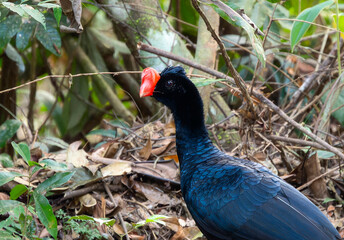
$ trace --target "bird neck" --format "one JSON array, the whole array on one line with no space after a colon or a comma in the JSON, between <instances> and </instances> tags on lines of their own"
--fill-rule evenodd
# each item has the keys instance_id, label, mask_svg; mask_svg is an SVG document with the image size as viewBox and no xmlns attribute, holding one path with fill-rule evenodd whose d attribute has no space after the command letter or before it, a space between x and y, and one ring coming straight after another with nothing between
<instances>
[{"instance_id":1,"label":"bird neck","mask_svg":"<svg viewBox=\"0 0 344 240\"><path fill-rule=\"evenodd\" d=\"M177 140L184 141L189 141L195 138L204 138L204 137L208 138L208 133L205 126L203 108L203 103L201 98L197 90L197 94L190 94L187 99L180 99L175 106L171 108L174 117L176 128L176 134Z\"/></svg>"},{"instance_id":2,"label":"bird neck","mask_svg":"<svg viewBox=\"0 0 344 240\"><path fill-rule=\"evenodd\" d=\"M176 138L177 150L180 163L182 168L185 162L185 161L189 161L189 156L196 156L201 153L205 150L210 150L215 148L212 143L210 139L204 122L203 105L201 98L197 96L190 99L187 102L183 101L183 103L178 104L175 109L171 109L174 117L176 128ZM201 160L204 158L197 158Z\"/></svg>"}]
</instances>

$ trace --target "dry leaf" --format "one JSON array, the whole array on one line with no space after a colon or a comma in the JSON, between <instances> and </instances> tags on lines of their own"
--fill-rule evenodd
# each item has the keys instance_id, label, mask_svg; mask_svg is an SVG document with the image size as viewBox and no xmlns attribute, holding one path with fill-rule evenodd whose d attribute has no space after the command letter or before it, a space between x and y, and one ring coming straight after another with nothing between
<instances>
[{"instance_id":1,"label":"dry leaf","mask_svg":"<svg viewBox=\"0 0 344 240\"><path fill-rule=\"evenodd\" d=\"M173 160L177 163L179 163L178 155L174 154L176 155L168 155L163 157L164 160L168 160L172 159Z\"/></svg>"},{"instance_id":2,"label":"dry leaf","mask_svg":"<svg viewBox=\"0 0 344 240\"><path fill-rule=\"evenodd\" d=\"M151 153L158 156L162 154L163 154L171 149L175 146L175 139L169 138L170 139L166 139L160 142L159 144L163 146L156 148L151 151Z\"/></svg>"},{"instance_id":3,"label":"dry leaf","mask_svg":"<svg viewBox=\"0 0 344 240\"><path fill-rule=\"evenodd\" d=\"M87 155L89 155L82 149L78 150L78 149L82 142L81 141L77 141L71 144L70 145L67 152L67 157L66 162L69 163L73 164L73 166L77 168L79 167L86 166L88 163Z\"/></svg>"},{"instance_id":4,"label":"dry leaf","mask_svg":"<svg viewBox=\"0 0 344 240\"><path fill-rule=\"evenodd\" d=\"M110 176L119 176L130 173L132 170L132 163L128 161L116 160L114 160L115 162L101 169L101 172L103 177Z\"/></svg>"},{"instance_id":5,"label":"dry leaf","mask_svg":"<svg viewBox=\"0 0 344 240\"><path fill-rule=\"evenodd\" d=\"M121 225L117 224L114 224L112 228L117 235L121 235L125 234L125 233Z\"/></svg>"},{"instance_id":6,"label":"dry leaf","mask_svg":"<svg viewBox=\"0 0 344 240\"><path fill-rule=\"evenodd\" d=\"M81 6L81 0L60 0L61 7L64 13L68 18L70 22L70 26L69 27L61 25L59 28L65 32L73 32L80 33L84 30L83 29L81 22L82 7Z\"/></svg>"},{"instance_id":7,"label":"dry leaf","mask_svg":"<svg viewBox=\"0 0 344 240\"><path fill-rule=\"evenodd\" d=\"M10 200L10 196L8 194L1 192L0 193L0 200Z\"/></svg>"},{"instance_id":8,"label":"dry leaf","mask_svg":"<svg viewBox=\"0 0 344 240\"><path fill-rule=\"evenodd\" d=\"M132 187L136 192L140 193L146 197L147 199L153 203L168 204L170 203L171 198L161 190L156 189L158 188L153 187L153 185L141 182L135 181L132 182Z\"/></svg>"},{"instance_id":9,"label":"dry leaf","mask_svg":"<svg viewBox=\"0 0 344 240\"><path fill-rule=\"evenodd\" d=\"M156 163L158 164L144 162L135 164L132 168L133 171L139 173L147 175L152 175L160 178L164 178L176 181L178 181L178 167L175 163L175 162L171 160L171 161L162 162Z\"/></svg>"},{"instance_id":10,"label":"dry leaf","mask_svg":"<svg viewBox=\"0 0 344 240\"><path fill-rule=\"evenodd\" d=\"M170 122L166 124L165 125L163 129L164 131L164 135L165 137L173 135L177 134L176 133L175 125L173 121L171 122Z\"/></svg>"},{"instance_id":11,"label":"dry leaf","mask_svg":"<svg viewBox=\"0 0 344 240\"><path fill-rule=\"evenodd\" d=\"M84 206L90 208L88 207L92 207L96 205L97 203L96 199L94 198L93 197L91 194L87 194L85 195L84 195L80 197L79 198L80 203Z\"/></svg>"},{"instance_id":12,"label":"dry leaf","mask_svg":"<svg viewBox=\"0 0 344 240\"><path fill-rule=\"evenodd\" d=\"M145 160L147 160L151 154L152 150L152 147L151 138L149 137L145 146L141 149L139 153L141 157Z\"/></svg>"}]
</instances>

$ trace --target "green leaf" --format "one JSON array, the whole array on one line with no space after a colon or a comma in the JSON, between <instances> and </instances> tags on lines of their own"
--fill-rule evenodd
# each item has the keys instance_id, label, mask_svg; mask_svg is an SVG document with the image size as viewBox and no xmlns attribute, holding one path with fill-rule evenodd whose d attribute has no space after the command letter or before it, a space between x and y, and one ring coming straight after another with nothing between
<instances>
[{"instance_id":1,"label":"green leaf","mask_svg":"<svg viewBox=\"0 0 344 240\"><path fill-rule=\"evenodd\" d=\"M148 223L155 222L153 223L158 223L162 225L166 225L167 224L159 219L164 219L169 218L168 216L160 215L153 215L149 217L145 220L139 222L135 224L134 223L134 228L137 228L143 226Z\"/></svg>"},{"instance_id":2,"label":"green leaf","mask_svg":"<svg viewBox=\"0 0 344 240\"><path fill-rule=\"evenodd\" d=\"M116 138L117 136L117 132L116 130L106 129L96 129L98 130L93 130L86 135L100 135L105 137Z\"/></svg>"},{"instance_id":3,"label":"green leaf","mask_svg":"<svg viewBox=\"0 0 344 240\"><path fill-rule=\"evenodd\" d=\"M39 10L35 9L31 6L26 4L21 4L20 7L30 16L38 22L41 23L44 28L46 28L46 21L44 16Z\"/></svg>"},{"instance_id":4,"label":"green leaf","mask_svg":"<svg viewBox=\"0 0 344 240\"><path fill-rule=\"evenodd\" d=\"M226 2L226 3L219 1L211 1L216 4L209 4L222 18L228 22L245 30L249 37L253 48L256 55L259 60L262 64L264 67L265 65L266 59L261 39L260 38L256 36L255 29L246 21L232 8L230 3Z\"/></svg>"},{"instance_id":5,"label":"green leaf","mask_svg":"<svg viewBox=\"0 0 344 240\"><path fill-rule=\"evenodd\" d=\"M20 15L21 16L23 16L25 12L21 7L20 5L15 4L11 2L3 2L2 4L7 8L16 13Z\"/></svg>"},{"instance_id":6,"label":"green leaf","mask_svg":"<svg viewBox=\"0 0 344 240\"><path fill-rule=\"evenodd\" d=\"M111 227L112 226L114 225L115 221L115 219L107 219L95 218L90 216L84 215L77 215L79 216L74 216L69 218L67 222L74 220L92 221L99 223L100 225L104 224Z\"/></svg>"},{"instance_id":7,"label":"green leaf","mask_svg":"<svg viewBox=\"0 0 344 240\"><path fill-rule=\"evenodd\" d=\"M58 56L59 54L57 51L57 49L61 48L61 40L60 36L58 32L55 28L55 21L53 18L51 19L47 17L46 22L46 29L41 26L43 25L39 25L37 29L36 37L43 46L48 50L54 54Z\"/></svg>"},{"instance_id":8,"label":"green leaf","mask_svg":"<svg viewBox=\"0 0 344 240\"><path fill-rule=\"evenodd\" d=\"M61 139L55 137L49 136L42 139L42 143L49 145L58 147L62 149L68 149L69 146L70 145Z\"/></svg>"},{"instance_id":9,"label":"green leaf","mask_svg":"<svg viewBox=\"0 0 344 240\"><path fill-rule=\"evenodd\" d=\"M50 111L52 110L52 116L57 126L59 131L62 136L64 135L66 131L67 123L63 117L62 114L62 106L61 108L60 104L54 105L55 101L55 96L48 92L43 90L39 91L43 94L38 94L39 101L42 102L49 112ZM52 109L53 106L55 106L53 110Z\"/></svg>"},{"instance_id":10,"label":"green leaf","mask_svg":"<svg viewBox=\"0 0 344 240\"><path fill-rule=\"evenodd\" d=\"M0 21L1 21L7 16L10 11L8 8L0 8Z\"/></svg>"},{"instance_id":11,"label":"green leaf","mask_svg":"<svg viewBox=\"0 0 344 240\"><path fill-rule=\"evenodd\" d=\"M17 131L21 125L21 123L19 120L11 119L10 120L6 120L0 127L0 148L4 147L7 141L12 138Z\"/></svg>"},{"instance_id":12,"label":"green leaf","mask_svg":"<svg viewBox=\"0 0 344 240\"><path fill-rule=\"evenodd\" d=\"M197 87L201 87L206 86L213 83L221 81L227 81L224 79L212 79L196 78L192 78L191 80L195 85Z\"/></svg>"},{"instance_id":13,"label":"green leaf","mask_svg":"<svg viewBox=\"0 0 344 240\"><path fill-rule=\"evenodd\" d=\"M9 212L13 210L18 207L22 207L26 206L22 203L18 201L14 200L1 200L0 203L0 213L1 215Z\"/></svg>"},{"instance_id":14,"label":"green leaf","mask_svg":"<svg viewBox=\"0 0 344 240\"><path fill-rule=\"evenodd\" d=\"M343 128L344 124L344 107L342 107L340 106L342 106L344 102L344 91L343 89L335 99L333 99L333 105L331 109L329 110L339 109L337 110L331 114L341 125ZM330 90L329 91L325 93L321 99L321 100L324 104L326 100ZM328 104L330 104L329 102Z\"/></svg>"},{"instance_id":15,"label":"green leaf","mask_svg":"<svg viewBox=\"0 0 344 240\"><path fill-rule=\"evenodd\" d=\"M15 200L23 194L28 191L28 189L25 185L21 184L17 184L14 188L13 187L10 193L10 198L11 200Z\"/></svg>"},{"instance_id":16,"label":"green leaf","mask_svg":"<svg viewBox=\"0 0 344 240\"><path fill-rule=\"evenodd\" d=\"M2 172L4 171L0 172L0 186L1 186L7 183L8 182L12 181L15 177L22 176L22 174L15 172Z\"/></svg>"},{"instance_id":17,"label":"green leaf","mask_svg":"<svg viewBox=\"0 0 344 240\"><path fill-rule=\"evenodd\" d=\"M60 7L57 7L53 8L54 17L55 17L58 27L60 26L60 22L62 14L62 8Z\"/></svg>"},{"instance_id":18,"label":"green leaf","mask_svg":"<svg viewBox=\"0 0 344 240\"><path fill-rule=\"evenodd\" d=\"M339 23L338 27L339 25L339 30L341 31L341 35L343 39L344 37L344 13L340 13L339 16ZM334 20L337 25L337 15L333 15Z\"/></svg>"},{"instance_id":19,"label":"green leaf","mask_svg":"<svg viewBox=\"0 0 344 240\"><path fill-rule=\"evenodd\" d=\"M322 3L320 3L312 7L306 9L299 14L296 19L305 21L309 22L313 22L319 14L324 8L329 6L334 3L333 0L329 0ZM305 22L295 21L293 24L292 29L290 34L291 44L291 48L293 52L294 48L298 43L304 35L309 28L311 24Z\"/></svg>"},{"instance_id":20,"label":"green leaf","mask_svg":"<svg viewBox=\"0 0 344 240\"><path fill-rule=\"evenodd\" d=\"M40 164L43 164L45 168L46 167L47 167L55 171L66 171L68 168L66 164L65 163L61 163L54 161L56 160L49 159L45 159L41 161L40 160Z\"/></svg>"},{"instance_id":21,"label":"green leaf","mask_svg":"<svg viewBox=\"0 0 344 240\"><path fill-rule=\"evenodd\" d=\"M22 57L12 45L13 44L8 43L5 50L6 55L13 61L16 62L17 65L20 73L24 73L25 71L25 65L23 60Z\"/></svg>"},{"instance_id":22,"label":"green leaf","mask_svg":"<svg viewBox=\"0 0 344 240\"><path fill-rule=\"evenodd\" d=\"M38 217L42 223L46 228L51 235L56 239L57 239L57 221L52 208L48 200L45 196L34 191L33 194L35 205L36 212Z\"/></svg>"},{"instance_id":23,"label":"green leaf","mask_svg":"<svg viewBox=\"0 0 344 240\"><path fill-rule=\"evenodd\" d=\"M16 144L13 140L12 143L11 143L16 152L28 163L29 162L31 157L30 152L30 150L27 144L26 143L22 143Z\"/></svg>"},{"instance_id":24,"label":"green leaf","mask_svg":"<svg viewBox=\"0 0 344 240\"><path fill-rule=\"evenodd\" d=\"M69 92L65 100L64 106L63 109L63 113L68 123L67 130L68 131L70 131L78 127L81 123L81 122L87 113L88 106L85 103L87 100L89 96L89 84L87 79L82 79L81 81L81 79L77 81L74 81L70 91ZM78 95L80 96L76 96L76 92Z\"/></svg>"},{"instance_id":25,"label":"green leaf","mask_svg":"<svg viewBox=\"0 0 344 240\"><path fill-rule=\"evenodd\" d=\"M9 15L7 18L0 22L0 48L3 48L11 39L18 31L20 27L21 23L21 17L18 15Z\"/></svg>"},{"instance_id":26,"label":"green leaf","mask_svg":"<svg viewBox=\"0 0 344 240\"><path fill-rule=\"evenodd\" d=\"M46 8L59 8L61 9L60 5L52 3L43 2L39 2L41 3L38 3L38 6Z\"/></svg>"},{"instance_id":27,"label":"green leaf","mask_svg":"<svg viewBox=\"0 0 344 240\"><path fill-rule=\"evenodd\" d=\"M29 160L28 163L28 164L30 167L35 166L39 167L39 169L42 168L39 163L38 163L34 161Z\"/></svg>"},{"instance_id":28,"label":"green leaf","mask_svg":"<svg viewBox=\"0 0 344 240\"><path fill-rule=\"evenodd\" d=\"M21 26L16 36L16 45L17 49L22 51L23 50L28 46L29 42L29 41L36 26L36 22L32 21L27 21L29 22L24 22Z\"/></svg>"},{"instance_id":29,"label":"green leaf","mask_svg":"<svg viewBox=\"0 0 344 240\"><path fill-rule=\"evenodd\" d=\"M0 239L5 240L21 240L22 238L15 235L14 234L15 231L11 232L7 229L9 229L7 226L6 230L0 232ZM11 219L11 222L14 223L14 221L15 220ZM11 227L14 224L10 224Z\"/></svg>"},{"instance_id":30,"label":"green leaf","mask_svg":"<svg viewBox=\"0 0 344 240\"><path fill-rule=\"evenodd\" d=\"M1 153L0 156L0 164L5 168L13 167L14 165L13 161L11 157L11 156L6 153Z\"/></svg>"},{"instance_id":31,"label":"green leaf","mask_svg":"<svg viewBox=\"0 0 344 240\"><path fill-rule=\"evenodd\" d=\"M335 156L335 154L331 152L323 150L318 150L316 151L319 158L323 159L327 159L331 158Z\"/></svg>"},{"instance_id":32,"label":"green leaf","mask_svg":"<svg viewBox=\"0 0 344 240\"><path fill-rule=\"evenodd\" d=\"M38 185L38 187L33 191L36 192L39 194L44 194L52 189L60 186L70 180L74 173L75 172L60 172L58 173L46 180L42 183Z\"/></svg>"},{"instance_id":33,"label":"green leaf","mask_svg":"<svg viewBox=\"0 0 344 240\"><path fill-rule=\"evenodd\" d=\"M329 202L336 201L336 199L326 197L322 203L325 204Z\"/></svg>"}]
</instances>

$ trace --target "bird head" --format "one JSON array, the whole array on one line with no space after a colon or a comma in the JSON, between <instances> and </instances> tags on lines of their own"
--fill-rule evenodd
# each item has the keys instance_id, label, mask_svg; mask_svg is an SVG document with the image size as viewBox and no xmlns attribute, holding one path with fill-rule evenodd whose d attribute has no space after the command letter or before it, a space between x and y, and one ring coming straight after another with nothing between
<instances>
[{"instance_id":1,"label":"bird head","mask_svg":"<svg viewBox=\"0 0 344 240\"><path fill-rule=\"evenodd\" d=\"M187 76L183 68L179 66L175 67L167 67L159 74L155 69L151 68L147 68L143 70L142 75L142 80L140 90L140 97L152 96L164 104L172 110L172 111L176 109L177 105L188 104L190 100L199 98L193 95L199 95L197 89Z\"/></svg>"}]
</instances>

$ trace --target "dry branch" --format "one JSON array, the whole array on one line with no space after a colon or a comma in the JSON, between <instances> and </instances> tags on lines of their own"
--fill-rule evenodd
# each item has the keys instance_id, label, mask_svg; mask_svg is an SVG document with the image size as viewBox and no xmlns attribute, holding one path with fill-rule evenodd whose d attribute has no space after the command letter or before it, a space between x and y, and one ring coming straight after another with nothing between
<instances>
[{"instance_id":1,"label":"dry branch","mask_svg":"<svg viewBox=\"0 0 344 240\"><path fill-rule=\"evenodd\" d=\"M266 105L275 112L286 121L294 127L298 129L305 134L310 137L316 142L323 146L326 149L334 153L342 159L344 160L344 154L339 150L329 144L314 134L303 127L303 126L292 119L276 105L264 96L255 90L253 90L252 93L253 96L260 100L260 102ZM228 81L232 84L235 85L234 79L216 70L210 69L203 65L194 62L179 56L177 56L169 52L158 49L143 43L138 43L138 50L141 50L156 54L182 63L191 67L193 67L211 75L215 76L215 77L224 79Z\"/></svg>"}]
</instances>

